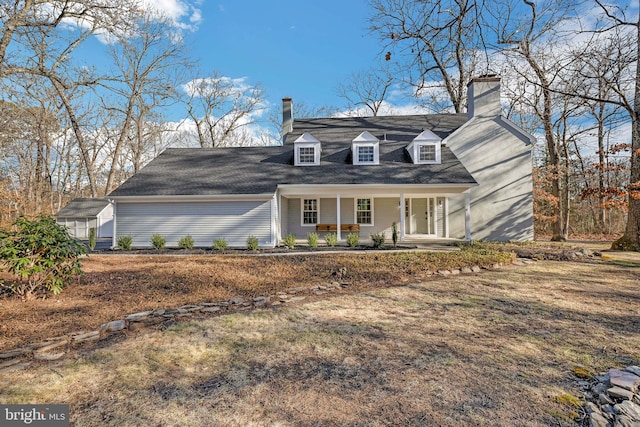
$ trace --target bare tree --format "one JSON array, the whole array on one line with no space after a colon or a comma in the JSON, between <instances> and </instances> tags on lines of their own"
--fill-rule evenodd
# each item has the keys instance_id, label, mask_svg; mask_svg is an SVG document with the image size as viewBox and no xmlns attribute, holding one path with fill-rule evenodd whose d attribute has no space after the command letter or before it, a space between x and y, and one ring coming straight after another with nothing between
<instances>
[{"instance_id":1,"label":"bare tree","mask_svg":"<svg viewBox=\"0 0 640 427\"><path fill-rule=\"evenodd\" d=\"M362 115L360 108L364 108L364 115L377 116L387 97L393 81L393 77L388 71L382 70L379 71L370 70L353 73L344 83L338 84L337 95L347 101L347 107L352 114Z\"/></svg>"},{"instance_id":2,"label":"bare tree","mask_svg":"<svg viewBox=\"0 0 640 427\"><path fill-rule=\"evenodd\" d=\"M240 131L254 122L253 115L264 106L263 89L259 85L253 86L249 85L242 79L231 79L214 72L212 77L194 79L185 85L187 111L195 125L197 136L201 147L218 147L234 145L247 145L246 136Z\"/></svg>"},{"instance_id":3,"label":"bare tree","mask_svg":"<svg viewBox=\"0 0 640 427\"><path fill-rule=\"evenodd\" d=\"M443 90L446 98L446 105L441 105L432 98L428 99L432 110L439 111L451 106L456 113L464 112L466 104L466 86L477 70L479 52L484 52L484 43L481 31L480 19L485 2L470 0L370 0L369 2L374 11L370 29L381 38L388 49L385 60L409 61L400 68L409 71L408 82L416 88L416 94L423 99L425 93Z\"/></svg>"},{"instance_id":4,"label":"bare tree","mask_svg":"<svg viewBox=\"0 0 640 427\"><path fill-rule=\"evenodd\" d=\"M135 24L129 32L118 35L109 48L116 70L105 83L111 93L115 94L115 99L107 98L104 103L104 109L113 113L116 122L110 125L115 132L105 188L105 193L109 193L118 182L116 175L119 171L123 179L128 173L123 170L127 167L124 163L123 152L127 142L144 137L144 121L157 109L178 99L176 88L184 77L184 72L189 65L183 54L185 47L179 40L172 36L172 31L168 22L162 17L151 14L139 15Z\"/></svg>"}]
</instances>

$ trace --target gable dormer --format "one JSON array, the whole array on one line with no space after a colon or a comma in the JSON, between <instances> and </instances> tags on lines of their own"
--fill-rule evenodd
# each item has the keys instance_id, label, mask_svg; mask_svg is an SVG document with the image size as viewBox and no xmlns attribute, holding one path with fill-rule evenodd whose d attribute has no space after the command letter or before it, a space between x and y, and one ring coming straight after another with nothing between
<instances>
[{"instance_id":1,"label":"gable dormer","mask_svg":"<svg viewBox=\"0 0 640 427\"><path fill-rule=\"evenodd\" d=\"M294 141L294 166L313 166L320 165L321 144L319 140L314 137L309 133L304 133Z\"/></svg>"},{"instance_id":2,"label":"gable dormer","mask_svg":"<svg viewBox=\"0 0 640 427\"><path fill-rule=\"evenodd\" d=\"M429 130L424 130L407 146L407 150L412 159L414 164L441 164L441 138Z\"/></svg>"},{"instance_id":3,"label":"gable dormer","mask_svg":"<svg viewBox=\"0 0 640 427\"><path fill-rule=\"evenodd\" d=\"M352 157L354 165L379 165L379 140L367 131L365 131L352 140Z\"/></svg>"}]
</instances>

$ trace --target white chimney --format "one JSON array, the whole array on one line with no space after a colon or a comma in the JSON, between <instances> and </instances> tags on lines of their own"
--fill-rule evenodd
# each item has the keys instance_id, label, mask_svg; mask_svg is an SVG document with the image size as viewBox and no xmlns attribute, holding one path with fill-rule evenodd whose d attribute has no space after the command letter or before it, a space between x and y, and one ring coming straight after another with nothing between
<instances>
[{"instance_id":1,"label":"white chimney","mask_svg":"<svg viewBox=\"0 0 640 427\"><path fill-rule=\"evenodd\" d=\"M282 135L292 132L293 128L293 107L292 98L286 97L282 99L283 104L282 115Z\"/></svg>"},{"instance_id":2,"label":"white chimney","mask_svg":"<svg viewBox=\"0 0 640 427\"><path fill-rule=\"evenodd\" d=\"M473 117L493 117L501 115L502 112L500 100L500 77L493 75L487 75L478 77L472 79L468 85L468 116L470 120Z\"/></svg>"}]
</instances>

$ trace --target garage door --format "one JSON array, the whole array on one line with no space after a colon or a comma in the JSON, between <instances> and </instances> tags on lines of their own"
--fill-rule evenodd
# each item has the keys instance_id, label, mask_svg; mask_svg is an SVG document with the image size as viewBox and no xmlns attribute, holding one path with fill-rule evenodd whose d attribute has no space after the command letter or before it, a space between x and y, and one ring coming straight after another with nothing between
<instances>
[{"instance_id":1,"label":"garage door","mask_svg":"<svg viewBox=\"0 0 640 427\"><path fill-rule=\"evenodd\" d=\"M134 247L151 247L151 238L154 233L159 233L166 238L168 247L177 247L180 238L190 234L198 247L211 247L214 239L224 238L230 246L245 247L247 236L252 235L257 237L261 246L271 245L271 200L265 201L184 202L178 203L128 203L118 202L116 210L116 232L118 237L128 235L132 237Z\"/></svg>"}]
</instances>

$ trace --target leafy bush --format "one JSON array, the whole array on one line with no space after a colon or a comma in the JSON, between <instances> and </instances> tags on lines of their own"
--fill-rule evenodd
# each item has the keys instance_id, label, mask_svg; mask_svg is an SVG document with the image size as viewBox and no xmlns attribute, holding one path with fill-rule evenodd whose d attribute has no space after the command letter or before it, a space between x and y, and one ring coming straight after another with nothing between
<instances>
[{"instance_id":1,"label":"leafy bush","mask_svg":"<svg viewBox=\"0 0 640 427\"><path fill-rule=\"evenodd\" d=\"M73 277L82 273L79 257L86 252L84 246L70 236L66 228L57 224L54 218L47 216L41 216L37 219L31 220L21 217L17 218L14 222L12 230L0 231L0 261L10 273L16 276L16 280L8 284L0 283L2 287L24 299L30 299L40 292L51 292L58 295L66 285Z\"/></svg>"},{"instance_id":2,"label":"leafy bush","mask_svg":"<svg viewBox=\"0 0 640 427\"><path fill-rule=\"evenodd\" d=\"M159 250L164 248L166 244L166 240L164 236L156 233L152 235L151 241L152 245L155 249Z\"/></svg>"},{"instance_id":3,"label":"leafy bush","mask_svg":"<svg viewBox=\"0 0 640 427\"><path fill-rule=\"evenodd\" d=\"M392 225L392 236L393 246L396 247L399 236L398 226L396 222L393 222Z\"/></svg>"},{"instance_id":4,"label":"leafy bush","mask_svg":"<svg viewBox=\"0 0 640 427\"><path fill-rule=\"evenodd\" d=\"M291 234L286 235L283 240L283 245L288 248L291 249L295 247L296 237L295 235L290 233Z\"/></svg>"},{"instance_id":5,"label":"leafy bush","mask_svg":"<svg viewBox=\"0 0 640 427\"><path fill-rule=\"evenodd\" d=\"M359 234L357 233L349 233L347 236L347 245L350 247L357 247L359 244Z\"/></svg>"},{"instance_id":6,"label":"leafy bush","mask_svg":"<svg viewBox=\"0 0 640 427\"><path fill-rule=\"evenodd\" d=\"M337 243L337 234L335 233L327 233L324 238L327 245L327 246L332 247L334 247Z\"/></svg>"},{"instance_id":7,"label":"leafy bush","mask_svg":"<svg viewBox=\"0 0 640 427\"><path fill-rule=\"evenodd\" d=\"M96 245L96 228L92 226L89 230L88 243L89 248L92 252L95 249Z\"/></svg>"},{"instance_id":8,"label":"leafy bush","mask_svg":"<svg viewBox=\"0 0 640 427\"><path fill-rule=\"evenodd\" d=\"M246 241L247 249L253 251L257 250L259 246L259 242L258 238L252 235L250 235L247 239Z\"/></svg>"},{"instance_id":9,"label":"leafy bush","mask_svg":"<svg viewBox=\"0 0 640 427\"><path fill-rule=\"evenodd\" d=\"M314 248L318 247L318 243L319 237L317 233L316 232L312 232L307 234L307 241L309 246Z\"/></svg>"},{"instance_id":10,"label":"leafy bush","mask_svg":"<svg viewBox=\"0 0 640 427\"><path fill-rule=\"evenodd\" d=\"M187 235L179 239L178 246L181 249L193 249L194 245L195 245L194 240L191 235Z\"/></svg>"},{"instance_id":11,"label":"leafy bush","mask_svg":"<svg viewBox=\"0 0 640 427\"><path fill-rule=\"evenodd\" d=\"M123 250L127 250L131 249L132 245L132 237L129 235L125 235L127 236L122 236L117 239L117 247Z\"/></svg>"},{"instance_id":12,"label":"leafy bush","mask_svg":"<svg viewBox=\"0 0 640 427\"><path fill-rule=\"evenodd\" d=\"M373 248L379 248L383 247L386 238L384 232L380 233L376 233L371 235L372 245Z\"/></svg>"},{"instance_id":13,"label":"leafy bush","mask_svg":"<svg viewBox=\"0 0 640 427\"><path fill-rule=\"evenodd\" d=\"M228 245L226 240L223 238L218 238L213 241L213 246L214 250L221 251L225 250L226 249Z\"/></svg>"}]
</instances>

